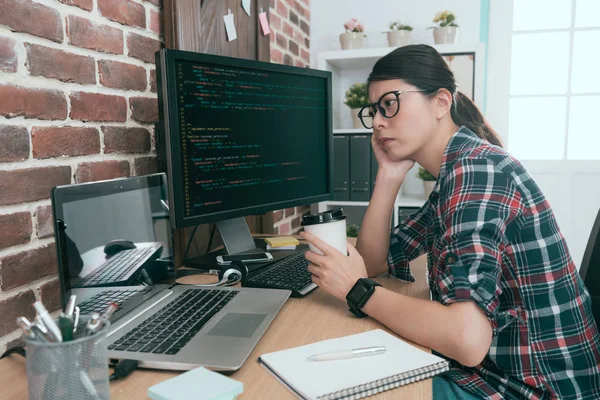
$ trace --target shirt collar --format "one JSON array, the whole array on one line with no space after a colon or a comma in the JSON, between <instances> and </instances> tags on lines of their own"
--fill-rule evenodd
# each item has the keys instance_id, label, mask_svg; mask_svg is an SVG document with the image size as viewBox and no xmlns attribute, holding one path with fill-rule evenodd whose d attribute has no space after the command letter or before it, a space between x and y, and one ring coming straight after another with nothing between
<instances>
[{"instance_id":1,"label":"shirt collar","mask_svg":"<svg viewBox=\"0 0 600 400\"><path fill-rule=\"evenodd\" d=\"M432 192L433 198L435 201L439 196L439 191L441 183L446 175L452 170L454 165L458 160L463 151L467 147L475 147L480 143L473 143L481 140L477 135L465 126L461 126L453 135L450 139L444 151L441 163L440 171Z\"/></svg>"}]
</instances>

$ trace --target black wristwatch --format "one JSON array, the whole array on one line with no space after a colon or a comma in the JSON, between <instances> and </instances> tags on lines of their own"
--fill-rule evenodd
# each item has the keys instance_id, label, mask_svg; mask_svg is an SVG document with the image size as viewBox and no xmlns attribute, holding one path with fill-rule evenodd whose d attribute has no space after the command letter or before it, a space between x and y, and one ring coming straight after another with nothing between
<instances>
[{"instance_id":1,"label":"black wristwatch","mask_svg":"<svg viewBox=\"0 0 600 400\"><path fill-rule=\"evenodd\" d=\"M375 281L367 278L360 278L355 284L346 296L346 299L349 307L349 311L358 318L362 318L368 315L360 310L368 301L374 292L376 287L381 285Z\"/></svg>"}]
</instances>

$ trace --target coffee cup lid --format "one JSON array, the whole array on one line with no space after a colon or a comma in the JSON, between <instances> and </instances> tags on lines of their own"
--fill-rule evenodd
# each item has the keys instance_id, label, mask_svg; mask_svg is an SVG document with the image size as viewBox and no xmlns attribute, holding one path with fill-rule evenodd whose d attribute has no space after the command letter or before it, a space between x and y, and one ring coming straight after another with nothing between
<instances>
[{"instance_id":1,"label":"coffee cup lid","mask_svg":"<svg viewBox=\"0 0 600 400\"><path fill-rule=\"evenodd\" d=\"M308 225L312 225L346 219L346 216L342 208L337 208L337 209L325 211L317 214L313 214L303 215L301 225L304 226Z\"/></svg>"}]
</instances>

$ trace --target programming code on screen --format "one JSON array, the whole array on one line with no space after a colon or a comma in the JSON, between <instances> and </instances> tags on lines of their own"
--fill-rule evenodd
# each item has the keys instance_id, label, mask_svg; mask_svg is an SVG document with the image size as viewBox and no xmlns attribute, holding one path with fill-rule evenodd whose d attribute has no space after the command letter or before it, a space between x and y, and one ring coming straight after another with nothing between
<instances>
[{"instance_id":1,"label":"programming code on screen","mask_svg":"<svg viewBox=\"0 0 600 400\"><path fill-rule=\"evenodd\" d=\"M325 79L299 75L181 61L177 63L177 94L182 156L183 185L185 192L185 211L186 217L236 209L323 194L327 192L327 88Z\"/></svg>"}]
</instances>

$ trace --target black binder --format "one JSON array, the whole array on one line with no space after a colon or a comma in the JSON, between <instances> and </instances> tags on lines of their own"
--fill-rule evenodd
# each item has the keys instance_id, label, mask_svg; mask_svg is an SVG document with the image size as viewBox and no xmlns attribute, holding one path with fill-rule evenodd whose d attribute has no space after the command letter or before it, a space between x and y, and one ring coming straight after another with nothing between
<instances>
[{"instance_id":1,"label":"black binder","mask_svg":"<svg viewBox=\"0 0 600 400\"><path fill-rule=\"evenodd\" d=\"M334 180L333 184L334 194L333 201L349 201L350 199L349 184L350 176L349 165L349 136L334 136Z\"/></svg>"},{"instance_id":2,"label":"black binder","mask_svg":"<svg viewBox=\"0 0 600 400\"><path fill-rule=\"evenodd\" d=\"M364 135L353 135L350 140L350 201L369 201L371 190L371 166L370 155L371 151L370 136Z\"/></svg>"},{"instance_id":3,"label":"black binder","mask_svg":"<svg viewBox=\"0 0 600 400\"><path fill-rule=\"evenodd\" d=\"M378 163L374 153L371 146L370 156L371 158L371 186L370 197L372 197L374 190L376 182L376 178L378 169Z\"/></svg>"}]
</instances>

